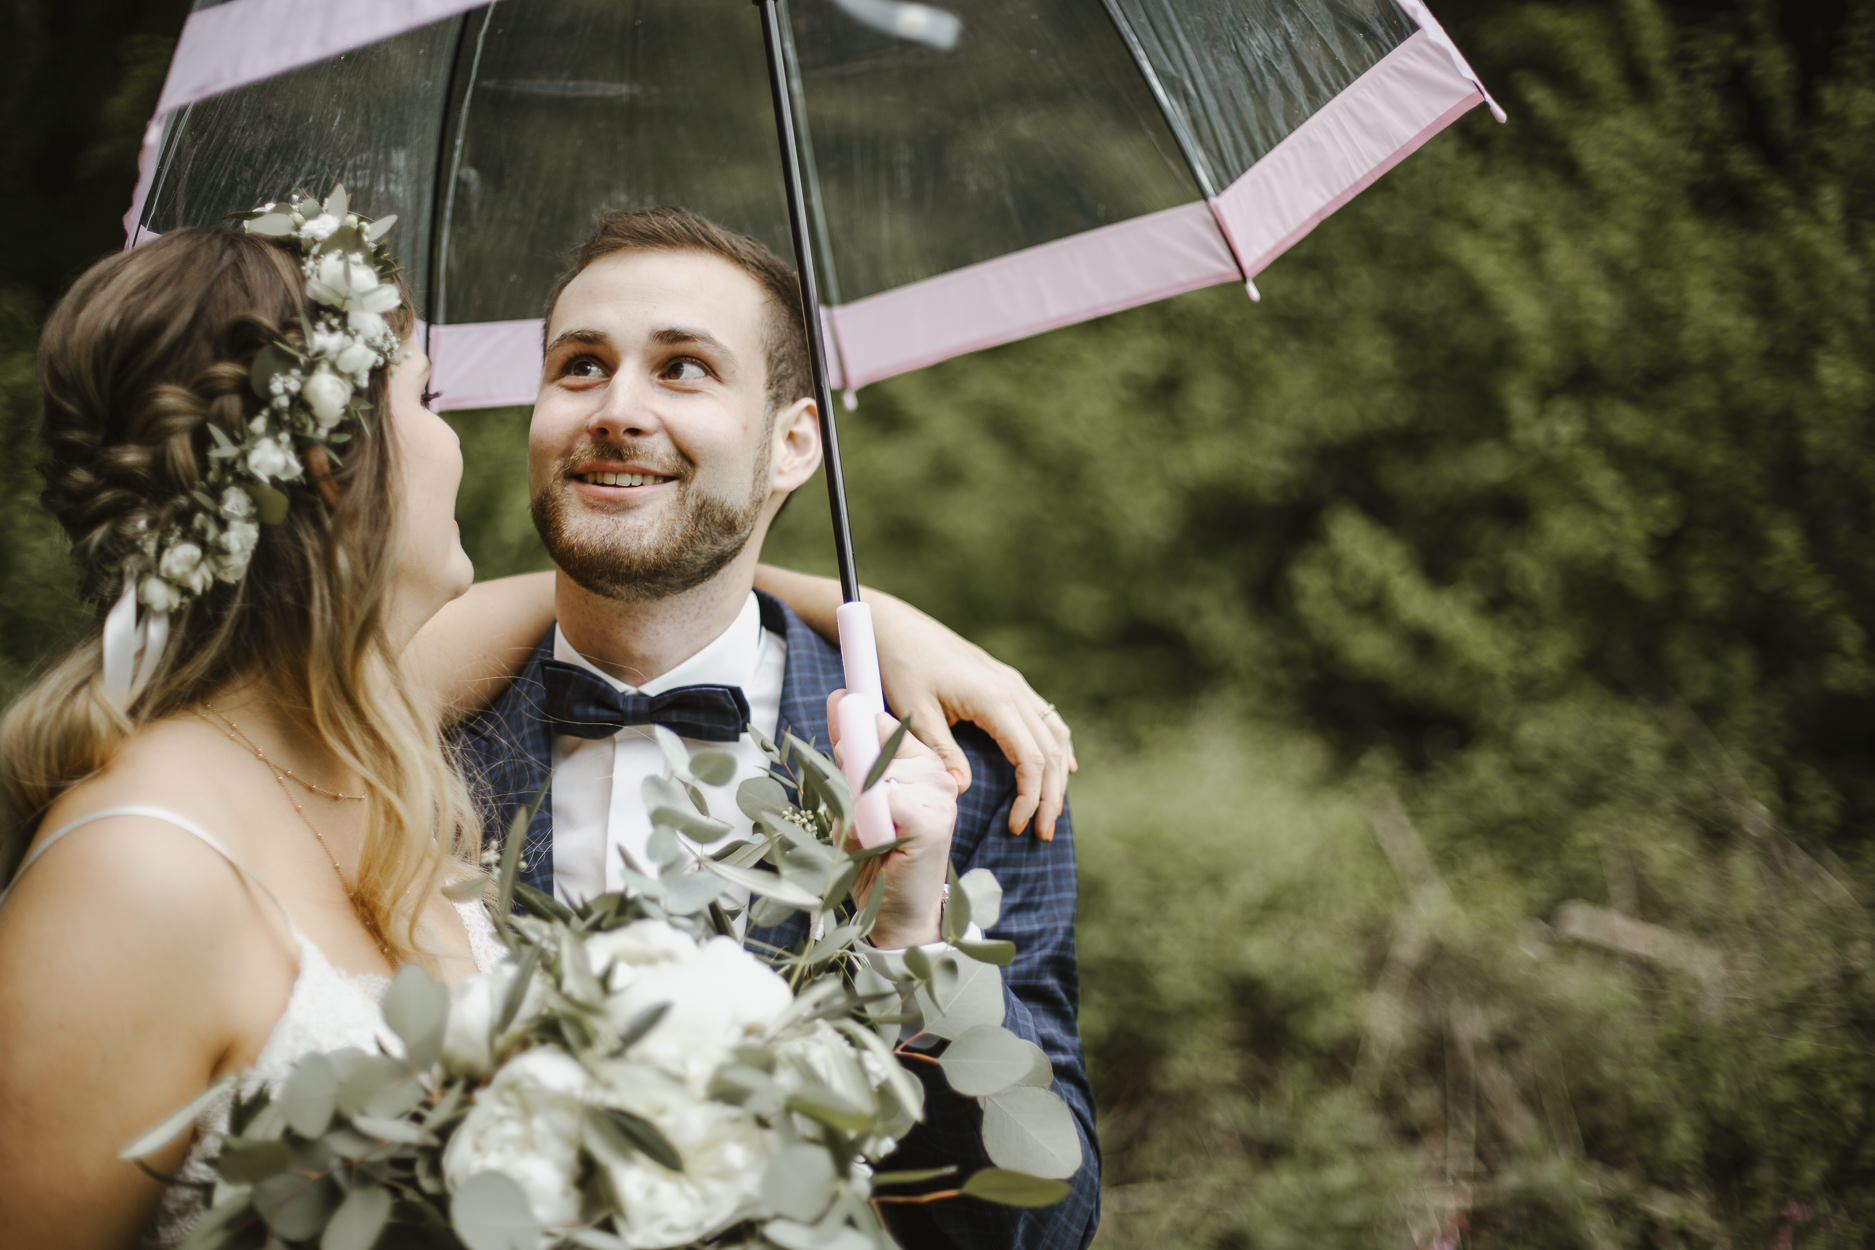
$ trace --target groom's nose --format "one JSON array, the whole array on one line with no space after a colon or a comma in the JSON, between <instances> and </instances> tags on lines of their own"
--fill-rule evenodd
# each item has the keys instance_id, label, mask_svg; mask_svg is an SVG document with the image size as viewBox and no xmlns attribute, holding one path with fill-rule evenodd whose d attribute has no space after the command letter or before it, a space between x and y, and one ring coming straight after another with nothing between
<instances>
[{"instance_id":1,"label":"groom's nose","mask_svg":"<svg viewBox=\"0 0 1875 1250\"><path fill-rule=\"evenodd\" d=\"M602 402L588 414L585 429L589 438L618 440L650 433L662 428L662 421L656 410L654 389L622 371L604 389Z\"/></svg>"}]
</instances>

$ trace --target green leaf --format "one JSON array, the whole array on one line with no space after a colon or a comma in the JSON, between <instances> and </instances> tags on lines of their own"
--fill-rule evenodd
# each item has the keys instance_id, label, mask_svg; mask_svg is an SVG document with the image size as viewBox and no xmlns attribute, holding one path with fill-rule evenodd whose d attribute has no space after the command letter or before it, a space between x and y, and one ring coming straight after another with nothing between
<instances>
[{"instance_id":1,"label":"green leaf","mask_svg":"<svg viewBox=\"0 0 1875 1250\"><path fill-rule=\"evenodd\" d=\"M978 867L963 874L960 880L962 892L967 895L972 917L980 928L987 930L996 924L999 919L1003 895L1002 889L993 872L986 868Z\"/></svg>"},{"instance_id":2,"label":"green leaf","mask_svg":"<svg viewBox=\"0 0 1875 1250\"><path fill-rule=\"evenodd\" d=\"M1019 1085L981 1099L983 1110L982 1134L986 1154L1000 1167L1054 1179L1070 1177L1081 1165L1080 1141L1071 1112L1060 1098L1047 1090L1028 1085Z\"/></svg>"},{"instance_id":3,"label":"green leaf","mask_svg":"<svg viewBox=\"0 0 1875 1250\"><path fill-rule=\"evenodd\" d=\"M689 747L680 736L666 726L655 724L651 726L654 738L664 757L670 773L680 780L690 780L693 776Z\"/></svg>"},{"instance_id":4,"label":"green leaf","mask_svg":"<svg viewBox=\"0 0 1875 1250\"><path fill-rule=\"evenodd\" d=\"M836 1178L833 1162L827 1151L817 1146L797 1144L779 1151L770 1161L763 1178L763 1201L768 1208L781 1216L806 1223L817 1221L826 1211L832 1200Z\"/></svg>"},{"instance_id":5,"label":"green leaf","mask_svg":"<svg viewBox=\"0 0 1875 1250\"><path fill-rule=\"evenodd\" d=\"M277 213L268 213L244 222L244 229L250 233L272 237L284 237L292 233L295 228L289 216Z\"/></svg>"},{"instance_id":6,"label":"green leaf","mask_svg":"<svg viewBox=\"0 0 1875 1250\"><path fill-rule=\"evenodd\" d=\"M320 1232L327 1222L338 1201L334 1185L329 1180L309 1178L289 1172L268 1179L254 1186L253 1203L276 1237L290 1241L309 1240Z\"/></svg>"},{"instance_id":7,"label":"green leaf","mask_svg":"<svg viewBox=\"0 0 1875 1250\"><path fill-rule=\"evenodd\" d=\"M954 945L962 939L971 921L971 904L969 895L962 887L954 866L947 864L947 900L941 915L941 936L945 941Z\"/></svg>"},{"instance_id":8,"label":"green leaf","mask_svg":"<svg viewBox=\"0 0 1875 1250\"><path fill-rule=\"evenodd\" d=\"M380 1055L365 1056L348 1070L341 1069L337 1100L338 1111L347 1116L363 1113L376 1096L408 1080L408 1069L403 1061Z\"/></svg>"},{"instance_id":9,"label":"green leaf","mask_svg":"<svg viewBox=\"0 0 1875 1250\"><path fill-rule=\"evenodd\" d=\"M705 868L728 881L766 898L798 908L811 910L820 907L820 896L787 881L777 874L753 869L739 868L705 859L702 863Z\"/></svg>"},{"instance_id":10,"label":"green leaf","mask_svg":"<svg viewBox=\"0 0 1875 1250\"><path fill-rule=\"evenodd\" d=\"M342 222L349 209L349 199L345 188L342 184L335 184L325 201L323 206L325 211L331 214Z\"/></svg>"},{"instance_id":11,"label":"green leaf","mask_svg":"<svg viewBox=\"0 0 1875 1250\"><path fill-rule=\"evenodd\" d=\"M699 843L713 843L731 831L731 826L726 822L689 809L665 805L660 805L650 811L650 818L656 824L680 831Z\"/></svg>"},{"instance_id":12,"label":"green leaf","mask_svg":"<svg viewBox=\"0 0 1875 1250\"><path fill-rule=\"evenodd\" d=\"M359 1132L392 1143L418 1145L435 1145L438 1139L423 1127L407 1120L365 1115L356 1115L351 1118L351 1124Z\"/></svg>"},{"instance_id":13,"label":"green leaf","mask_svg":"<svg viewBox=\"0 0 1875 1250\"><path fill-rule=\"evenodd\" d=\"M500 1037L513 1023L524 1001L543 953L541 946L529 944L522 951L517 959L514 973L507 988L501 1008L494 1025L493 1036Z\"/></svg>"},{"instance_id":14,"label":"green leaf","mask_svg":"<svg viewBox=\"0 0 1875 1250\"><path fill-rule=\"evenodd\" d=\"M954 966L954 979L934 967L934 985L919 990L919 998L925 1014L924 1031L938 1036L954 1038L970 1028L980 1025L1000 1025L1004 1019L1005 1005L1000 972L994 966L972 961L959 961L952 957L948 963ZM939 965L947 962L940 956Z\"/></svg>"},{"instance_id":15,"label":"green leaf","mask_svg":"<svg viewBox=\"0 0 1875 1250\"><path fill-rule=\"evenodd\" d=\"M601 1004L606 996L595 975L585 946L578 936L567 930L562 930L559 936L559 968L561 987L566 994L577 1002L593 1005Z\"/></svg>"},{"instance_id":16,"label":"green leaf","mask_svg":"<svg viewBox=\"0 0 1875 1250\"><path fill-rule=\"evenodd\" d=\"M292 1163L293 1151L290 1144L280 1139L254 1141L237 1138L226 1139L216 1162L217 1174L231 1183L253 1185L285 1171Z\"/></svg>"},{"instance_id":17,"label":"green leaf","mask_svg":"<svg viewBox=\"0 0 1875 1250\"><path fill-rule=\"evenodd\" d=\"M753 821L763 816L780 817L792 808L787 789L773 775L763 775L745 780L737 789L737 804L741 811Z\"/></svg>"},{"instance_id":18,"label":"green leaf","mask_svg":"<svg viewBox=\"0 0 1875 1250\"><path fill-rule=\"evenodd\" d=\"M360 1185L349 1193L334 1213L320 1240L319 1250L372 1250L388 1220L393 1203L390 1191L378 1185Z\"/></svg>"},{"instance_id":19,"label":"green leaf","mask_svg":"<svg viewBox=\"0 0 1875 1250\"><path fill-rule=\"evenodd\" d=\"M691 772L695 779L703 784L719 786L728 784L735 776L739 768L739 763L735 756L726 751L714 749L701 749L691 754L689 762Z\"/></svg>"},{"instance_id":20,"label":"green leaf","mask_svg":"<svg viewBox=\"0 0 1875 1250\"><path fill-rule=\"evenodd\" d=\"M385 1021L404 1043L407 1061L414 1070L426 1071L439 1060L450 1004L450 993L417 964L406 964L399 969L385 993L381 1005Z\"/></svg>"},{"instance_id":21,"label":"green leaf","mask_svg":"<svg viewBox=\"0 0 1875 1250\"><path fill-rule=\"evenodd\" d=\"M617 1108L589 1106L583 1109L583 1122L591 1138L617 1155L642 1154L670 1171L681 1173L684 1169L682 1157L661 1130L649 1120L634 1113Z\"/></svg>"},{"instance_id":22,"label":"green leaf","mask_svg":"<svg viewBox=\"0 0 1875 1250\"><path fill-rule=\"evenodd\" d=\"M998 1025L980 1025L964 1031L950 1042L938 1060L952 1089L961 1094L975 1096L992 1094L1022 1083L1041 1048Z\"/></svg>"},{"instance_id":23,"label":"green leaf","mask_svg":"<svg viewBox=\"0 0 1875 1250\"><path fill-rule=\"evenodd\" d=\"M821 896L821 907L829 909L835 907L846 899L850 893L861 867L857 862L849 860L832 876Z\"/></svg>"},{"instance_id":24,"label":"green leaf","mask_svg":"<svg viewBox=\"0 0 1875 1250\"><path fill-rule=\"evenodd\" d=\"M363 233L367 242L376 244L394 226L398 219L397 214L391 214L372 222L364 229Z\"/></svg>"},{"instance_id":25,"label":"green leaf","mask_svg":"<svg viewBox=\"0 0 1875 1250\"><path fill-rule=\"evenodd\" d=\"M451 1226L468 1250L538 1250L542 1230L530 1207L525 1193L515 1181L500 1173L484 1172L471 1177L454 1192L450 1212Z\"/></svg>"},{"instance_id":26,"label":"green leaf","mask_svg":"<svg viewBox=\"0 0 1875 1250\"><path fill-rule=\"evenodd\" d=\"M720 897L724 889L724 882L715 874L701 870L665 880L665 909L676 915L689 915L703 908Z\"/></svg>"},{"instance_id":27,"label":"green leaf","mask_svg":"<svg viewBox=\"0 0 1875 1250\"><path fill-rule=\"evenodd\" d=\"M514 896L533 915L571 925L576 919L573 912L550 894L524 882L516 882Z\"/></svg>"},{"instance_id":28,"label":"green leaf","mask_svg":"<svg viewBox=\"0 0 1875 1250\"><path fill-rule=\"evenodd\" d=\"M139 1159L155 1152L189 1129L203 1112L233 1086L237 1078L233 1073L218 1079L185 1105L173 1112L156 1126L144 1133L121 1151L118 1157L124 1160Z\"/></svg>"},{"instance_id":29,"label":"green leaf","mask_svg":"<svg viewBox=\"0 0 1875 1250\"><path fill-rule=\"evenodd\" d=\"M955 1175L959 1169L954 1165L940 1167L875 1173L871 1179L874 1187L916 1184Z\"/></svg>"},{"instance_id":30,"label":"green leaf","mask_svg":"<svg viewBox=\"0 0 1875 1250\"><path fill-rule=\"evenodd\" d=\"M850 859L855 863L860 863L883 856L906 845L912 840L908 837L900 837L888 842L865 848L855 848L848 852Z\"/></svg>"},{"instance_id":31,"label":"green leaf","mask_svg":"<svg viewBox=\"0 0 1875 1250\"><path fill-rule=\"evenodd\" d=\"M498 897L495 914L504 921L511 913L518 876L518 868L528 829L537 809L550 791L551 774L528 804L517 810L509 825L503 844L498 873Z\"/></svg>"},{"instance_id":32,"label":"green leaf","mask_svg":"<svg viewBox=\"0 0 1875 1250\"><path fill-rule=\"evenodd\" d=\"M1006 967L1012 962L1017 950L1015 943L1004 940L960 940L954 943L956 949L980 962Z\"/></svg>"},{"instance_id":33,"label":"green leaf","mask_svg":"<svg viewBox=\"0 0 1875 1250\"><path fill-rule=\"evenodd\" d=\"M246 482L241 486L252 498L255 506L257 519L263 524L274 525L285 521L290 510L290 498L286 493L268 484L257 482Z\"/></svg>"},{"instance_id":34,"label":"green leaf","mask_svg":"<svg viewBox=\"0 0 1875 1250\"><path fill-rule=\"evenodd\" d=\"M672 1006L670 1002L660 1002L652 1005L641 1010L629 1020L620 1032L616 1045L617 1050L626 1050L647 1035L662 1019Z\"/></svg>"},{"instance_id":35,"label":"green leaf","mask_svg":"<svg viewBox=\"0 0 1875 1250\"><path fill-rule=\"evenodd\" d=\"M881 747L867 774L861 789L863 791L869 790L876 786L892 762L910 727L910 721L908 717L899 723L897 727Z\"/></svg>"},{"instance_id":36,"label":"green leaf","mask_svg":"<svg viewBox=\"0 0 1875 1250\"><path fill-rule=\"evenodd\" d=\"M828 1126L849 1133L863 1133L871 1126L872 1117L824 1087L809 1086L791 1094L787 1101L788 1108Z\"/></svg>"},{"instance_id":37,"label":"green leaf","mask_svg":"<svg viewBox=\"0 0 1875 1250\"><path fill-rule=\"evenodd\" d=\"M1007 1206L1033 1208L1054 1205L1067 1197L1073 1191L1067 1183L1004 1168L987 1168L974 1173L960 1188L964 1195Z\"/></svg>"},{"instance_id":38,"label":"green leaf","mask_svg":"<svg viewBox=\"0 0 1875 1250\"><path fill-rule=\"evenodd\" d=\"M444 896L453 902L462 903L475 901L484 898L487 892L487 882L485 878L477 875L472 875L447 883L440 888Z\"/></svg>"}]
</instances>

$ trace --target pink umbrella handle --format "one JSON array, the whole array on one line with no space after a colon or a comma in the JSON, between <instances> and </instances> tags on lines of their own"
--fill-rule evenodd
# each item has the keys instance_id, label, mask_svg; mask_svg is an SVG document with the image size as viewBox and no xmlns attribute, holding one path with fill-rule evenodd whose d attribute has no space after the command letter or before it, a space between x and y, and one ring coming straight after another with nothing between
<instances>
[{"instance_id":1,"label":"pink umbrella handle","mask_svg":"<svg viewBox=\"0 0 1875 1250\"><path fill-rule=\"evenodd\" d=\"M836 614L847 692L836 709L845 774L856 794L855 833L862 847L873 847L892 840L896 835L882 783L864 794L859 791L880 753L876 716L885 710L870 608L861 601L842 603Z\"/></svg>"}]
</instances>

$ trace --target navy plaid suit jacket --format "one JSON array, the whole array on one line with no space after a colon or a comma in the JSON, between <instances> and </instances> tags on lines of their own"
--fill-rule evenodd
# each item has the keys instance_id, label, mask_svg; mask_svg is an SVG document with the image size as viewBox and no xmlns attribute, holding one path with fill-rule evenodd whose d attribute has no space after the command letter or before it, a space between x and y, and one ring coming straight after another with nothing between
<instances>
[{"instance_id":1,"label":"navy plaid suit jacket","mask_svg":"<svg viewBox=\"0 0 1875 1250\"><path fill-rule=\"evenodd\" d=\"M1049 1208L1024 1211L962 1198L923 1205L886 1207L891 1232L906 1250L1084 1250L1097 1226L1099 1165L1092 1106L1076 1020L1078 990L1074 935L1076 880L1072 832L1065 812L1052 843L1006 832L1016 788L1013 770L987 735L972 725L961 725L955 737L970 759L973 783L960 800L951 858L959 874L980 866L992 870L1005 891L1002 914L987 936L1013 941L1019 952L1005 972L1005 1026L1043 1048L1054 1066L1054 1091L1066 1101L1080 1133L1083 1161L1068 1198ZM541 715L540 663L552 655L551 630L508 690L458 731L457 742L464 770L487 803L487 837L499 839L515 815L545 787L551 764L551 733ZM764 625L785 635L787 650L778 735L791 732L824 752L829 748L825 701L844 681L839 652L778 601L760 595ZM975 1100L954 1095L932 1064L909 1064L926 1088L926 1119L883 1165L888 1170L958 1164L964 1176L989 1162L980 1145L980 1111ZM523 879L546 892L552 892L551 794L531 819L525 845ZM788 946L799 939L805 918L798 914L786 925L751 931L750 939Z\"/></svg>"}]
</instances>

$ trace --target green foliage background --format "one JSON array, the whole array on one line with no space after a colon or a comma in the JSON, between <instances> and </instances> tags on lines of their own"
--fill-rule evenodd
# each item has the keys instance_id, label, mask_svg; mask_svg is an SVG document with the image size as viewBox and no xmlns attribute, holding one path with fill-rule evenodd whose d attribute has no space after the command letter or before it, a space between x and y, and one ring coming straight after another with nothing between
<instances>
[{"instance_id":1,"label":"green foliage background","mask_svg":"<svg viewBox=\"0 0 1875 1250\"><path fill-rule=\"evenodd\" d=\"M1436 7L1513 117L1505 128L1474 112L1344 209L1260 279L1261 305L1221 288L966 358L869 389L843 428L862 570L1014 661L1072 717L1083 767L1073 787L1082 869L1083 1017L1106 1151L1105 1247L1864 1245L1875 1239L1875 840L1874 550L1867 538L1874 494L1875 3L1468 2ZM42 14L20 9L0 168L10 185L0 299L0 418L9 447L30 446L33 333L47 300L91 256L113 246L137 137L179 16L84 1ZM80 622L52 527L35 511L31 454L0 460L0 687L9 690ZM459 416L470 465L460 508L466 540L485 574L539 565L519 479L524 412ZM810 499L788 510L769 556L827 571L826 524ZM123 32L81 67L61 38L86 26Z\"/></svg>"}]
</instances>

